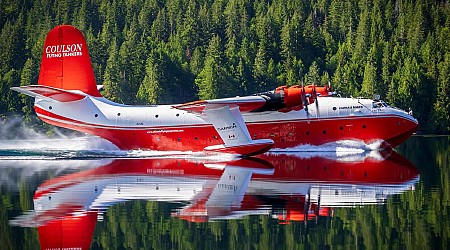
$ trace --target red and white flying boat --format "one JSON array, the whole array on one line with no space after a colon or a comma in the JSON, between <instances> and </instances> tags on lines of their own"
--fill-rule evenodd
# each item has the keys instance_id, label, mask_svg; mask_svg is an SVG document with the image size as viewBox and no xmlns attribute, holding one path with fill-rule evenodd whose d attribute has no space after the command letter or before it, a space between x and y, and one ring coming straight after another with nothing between
<instances>
[{"instance_id":1,"label":"red and white flying boat","mask_svg":"<svg viewBox=\"0 0 450 250\"><path fill-rule=\"evenodd\" d=\"M291 148L304 144L318 145L339 140L357 140L369 143L376 141L384 141L383 147L394 147L408 138L417 130L418 121L406 112L389 106L379 100L333 97L329 87L301 86L283 86L271 91L248 96L199 101L183 104L172 105L132 106L115 103L102 97L97 87L85 39L81 32L74 27L67 25L60 25L51 30L46 37L39 76L38 84L11 88L17 91L35 97L35 110L40 119L50 124L99 136L112 142L121 149L134 149L223 152L244 155L255 155L273 148Z\"/></svg>"}]
</instances>

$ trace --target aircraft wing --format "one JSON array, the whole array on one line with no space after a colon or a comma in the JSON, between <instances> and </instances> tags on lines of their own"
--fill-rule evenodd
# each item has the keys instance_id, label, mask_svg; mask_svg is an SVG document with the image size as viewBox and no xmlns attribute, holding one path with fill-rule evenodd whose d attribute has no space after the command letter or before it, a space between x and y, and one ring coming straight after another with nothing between
<instances>
[{"instance_id":1,"label":"aircraft wing","mask_svg":"<svg viewBox=\"0 0 450 250\"><path fill-rule=\"evenodd\" d=\"M245 168L225 167L224 171L220 178L217 182L213 181L209 182L203 187L201 192L197 193L190 205L186 206L172 215L191 221L202 222L208 221L209 219L226 218L232 215L234 211L239 210L252 175L252 168Z\"/></svg>"},{"instance_id":2,"label":"aircraft wing","mask_svg":"<svg viewBox=\"0 0 450 250\"><path fill-rule=\"evenodd\" d=\"M204 163L205 167L215 169L224 169L219 181L211 180L205 183L201 191L196 194L190 205L185 207L173 214L178 217L191 221L208 221L209 219L228 218L232 218L237 215L238 216L245 215L245 212L241 210L241 205L245 195L252 176L252 174L273 175L274 171L274 167L269 163L260 159L247 158L229 162ZM237 213L234 211L240 211Z\"/></svg>"},{"instance_id":3,"label":"aircraft wing","mask_svg":"<svg viewBox=\"0 0 450 250\"><path fill-rule=\"evenodd\" d=\"M257 96L249 96L247 97L226 98L224 99L206 100L173 106L175 108L188 111L197 115L206 122L212 124L224 143L220 145L212 145L205 148L204 151L210 151L228 153L232 153L244 155L254 155L268 151L272 146L274 142L270 139L265 139L253 140L250 135L241 113L241 109L245 112L249 112L258 108L265 104L264 98Z\"/></svg>"},{"instance_id":4,"label":"aircraft wing","mask_svg":"<svg viewBox=\"0 0 450 250\"><path fill-rule=\"evenodd\" d=\"M16 91L30 96L35 98L42 99L47 101L56 102L54 101L61 102L70 102L80 100L86 97L85 95L72 92L52 87L41 85L27 85L29 86L15 87L10 88Z\"/></svg>"},{"instance_id":5,"label":"aircraft wing","mask_svg":"<svg viewBox=\"0 0 450 250\"><path fill-rule=\"evenodd\" d=\"M196 101L178 105L172 106L175 108L193 113L201 114L205 109L209 109L218 108L225 106L238 106L241 112L249 112L257 109L263 106L267 102L264 98L260 96L244 96L246 97L225 98L221 99L205 100Z\"/></svg>"}]
</instances>

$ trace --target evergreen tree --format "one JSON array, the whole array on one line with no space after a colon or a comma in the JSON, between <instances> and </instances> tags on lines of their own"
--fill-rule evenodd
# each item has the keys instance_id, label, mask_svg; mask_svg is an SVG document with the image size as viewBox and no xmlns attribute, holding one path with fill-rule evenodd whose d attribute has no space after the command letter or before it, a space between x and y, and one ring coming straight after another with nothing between
<instances>
[{"instance_id":1,"label":"evergreen tree","mask_svg":"<svg viewBox=\"0 0 450 250\"><path fill-rule=\"evenodd\" d=\"M371 48L369 52L367 57L367 61L365 66L362 84L361 89L361 95L371 98L373 94L377 94L384 95L385 91L384 85L380 82L379 78L378 69L378 63L380 56L378 51L380 51L379 46L377 46L377 43L374 43Z\"/></svg>"},{"instance_id":2,"label":"evergreen tree","mask_svg":"<svg viewBox=\"0 0 450 250\"><path fill-rule=\"evenodd\" d=\"M437 93L437 99L435 103L433 108L434 110L432 119L434 127L435 132L448 134L450 131L450 78L449 80L450 72L450 54L448 51L444 56L444 61L440 63L439 68L440 68L440 72L438 80Z\"/></svg>"},{"instance_id":3,"label":"evergreen tree","mask_svg":"<svg viewBox=\"0 0 450 250\"><path fill-rule=\"evenodd\" d=\"M24 65L24 67L22 70L20 78L20 86L24 86L32 84L36 84L38 80L38 68L32 58L28 58ZM23 106L21 110L23 112L24 116L24 122L31 124L32 122L32 118L30 118L34 115L33 110L34 100L24 95L19 95L20 102Z\"/></svg>"},{"instance_id":4,"label":"evergreen tree","mask_svg":"<svg viewBox=\"0 0 450 250\"><path fill-rule=\"evenodd\" d=\"M12 69L20 70L23 66L26 59L25 50L25 43L23 35L23 16L20 14L15 22L7 21L1 29L0 40L2 41L0 44L0 75L6 74L8 72Z\"/></svg>"},{"instance_id":5,"label":"evergreen tree","mask_svg":"<svg viewBox=\"0 0 450 250\"><path fill-rule=\"evenodd\" d=\"M16 87L20 85L20 79L19 75L17 71L13 69L12 69L4 75L0 81L0 99L3 100L0 104L0 117L5 117L8 112L13 112L17 111L16 108L16 103L19 99L18 94L14 92L14 93L9 89L12 87Z\"/></svg>"},{"instance_id":6,"label":"evergreen tree","mask_svg":"<svg viewBox=\"0 0 450 250\"><path fill-rule=\"evenodd\" d=\"M196 0L189 0L187 8L184 19L183 26L181 34L182 38L182 43L185 48L185 57L188 62L192 57L193 50L196 48L199 43L201 34L200 33L198 21L198 8Z\"/></svg>"},{"instance_id":7,"label":"evergreen tree","mask_svg":"<svg viewBox=\"0 0 450 250\"><path fill-rule=\"evenodd\" d=\"M384 98L385 98L387 94L387 90L391 81L391 77L393 68L393 66L391 63L391 52L389 43L385 42L384 42L382 59L381 66L381 74L382 88L380 88L384 91L379 93L383 99Z\"/></svg>"},{"instance_id":8,"label":"evergreen tree","mask_svg":"<svg viewBox=\"0 0 450 250\"><path fill-rule=\"evenodd\" d=\"M159 11L155 20L152 24L151 29L151 33L150 33L152 38L156 39L156 41L160 41L161 40L167 42L169 38L170 34L170 29L169 22L167 19L166 12L164 8Z\"/></svg>"},{"instance_id":9,"label":"evergreen tree","mask_svg":"<svg viewBox=\"0 0 450 250\"><path fill-rule=\"evenodd\" d=\"M313 84L317 85L319 82L320 78L319 67L316 61L314 61L309 68L309 70L307 74L306 80L308 84Z\"/></svg>"},{"instance_id":10,"label":"evergreen tree","mask_svg":"<svg viewBox=\"0 0 450 250\"><path fill-rule=\"evenodd\" d=\"M258 51L255 58L253 71L253 75L257 84L259 88L263 89L269 87L269 84L267 74L267 65L268 57L267 52L266 43L263 39L260 43Z\"/></svg>"},{"instance_id":11,"label":"evergreen tree","mask_svg":"<svg viewBox=\"0 0 450 250\"><path fill-rule=\"evenodd\" d=\"M103 95L107 98L113 101L119 102L123 102L121 95L121 86L120 88L121 82L120 73L119 54L116 40L114 40L111 45L110 50L109 48L110 53L107 61L104 78L103 85L104 83L104 91Z\"/></svg>"},{"instance_id":12,"label":"evergreen tree","mask_svg":"<svg viewBox=\"0 0 450 250\"><path fill-rule=\"evenodd\" d=\"M138 91L136 97L139 103L146 104L156 104L160 103L161 97L163 91L162 89L161 82L164 81L160 65L158 61L155 57L155 55L150 55L147 60L145 75L144 79L140 86Z\"/></svg>"},{"instance_id":13,"label":"evergreen tree","mask_svg":"<svg viewBox=\"0 0 450 250\"><path fill-rule=\"evenodd\" d=\"M218 35L215 35L211 40L206 53L205 65L204 67L195 80L195 83L199 90L198 95L200 99L213 99L221 97L221 95L224 93L220 91L225 88L224 83L225 78L223 70L220 66L222 61L220 39Z\"/></svg>"},{"instance_id":14,"label":"evergreen tree","mask_svg":"<svg viewBox=\"0 0 450 250\"><path fill-rule=\"evenodd\" d=\"M376 76L377 72L377 70L375 66L374 66L372 62L368 61L366 64L364 71L364 77L363 79L361 93L362 95L370 98L375 93L379 94L378 93L376 88L377 82Z\"/></svg>"},{"instance_id":15,"label":"evergreen tree","mask_svg":"<svg viewBox=\"0 0 450 250\"><path fill-rule=\"evenodd\" d=\"M421 79L420 78L419 66L415 58L407 57L401 67L399 67L393 76L391 85L389 91L390 91L388 97L393 104L398 107L406 110L417 107L422 104L418 102L412 103L411 101L416 94L417 87ZM417 106L413 106L410 104L414 104L417 103ZM421 115L426 115L424 114L418 114Z\"/></svg>"}]
</instances>

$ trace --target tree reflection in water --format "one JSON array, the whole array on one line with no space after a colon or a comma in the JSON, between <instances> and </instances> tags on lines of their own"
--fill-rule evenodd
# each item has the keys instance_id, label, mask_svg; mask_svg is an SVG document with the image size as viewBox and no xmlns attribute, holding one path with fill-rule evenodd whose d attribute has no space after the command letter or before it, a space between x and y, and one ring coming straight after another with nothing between
<instances>
[{"instance_id":1,"label":"tree reflection in water","mask_svg":"<svg viewBox=\"0 0 450 250\"><path fill-rule=\"evenodd\" d=\"M256 248L313 246L391 244L376 242L376 235L396 229L376 228L393 220L390 213L391 205L400 205L392 195L403 194L399 197L415 196L412 191L419 180L419 171L407 160L395 152L379 152L350 153L344 156L329 152L313 153L271 153L255 158L236 159L223 162L217 160L164 158L103 160L104 165L52 178L40 184L34 194L34 209L11 220L12 225L37 227L41 248L140 248L233 248L250 244ZM405 243L393 241L394 245Z\"/></svg>"}]
</instances>

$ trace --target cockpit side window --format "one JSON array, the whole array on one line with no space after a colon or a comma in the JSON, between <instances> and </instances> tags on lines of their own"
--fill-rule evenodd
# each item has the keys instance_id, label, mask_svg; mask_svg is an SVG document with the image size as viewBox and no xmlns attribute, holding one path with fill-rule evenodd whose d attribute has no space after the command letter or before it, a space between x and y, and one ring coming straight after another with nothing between
<instances>
[{"instance_id":1,"label":"cockpit side window","mask_svg":"<svg viewBox=\"0 0 450 250\"><path fill-rule=\"evenodd\" d=\"M378 108L387 107L387 104L382 101L375 101L373 102L372 103L372 108Z\"/></svg>"}]
</instances>

